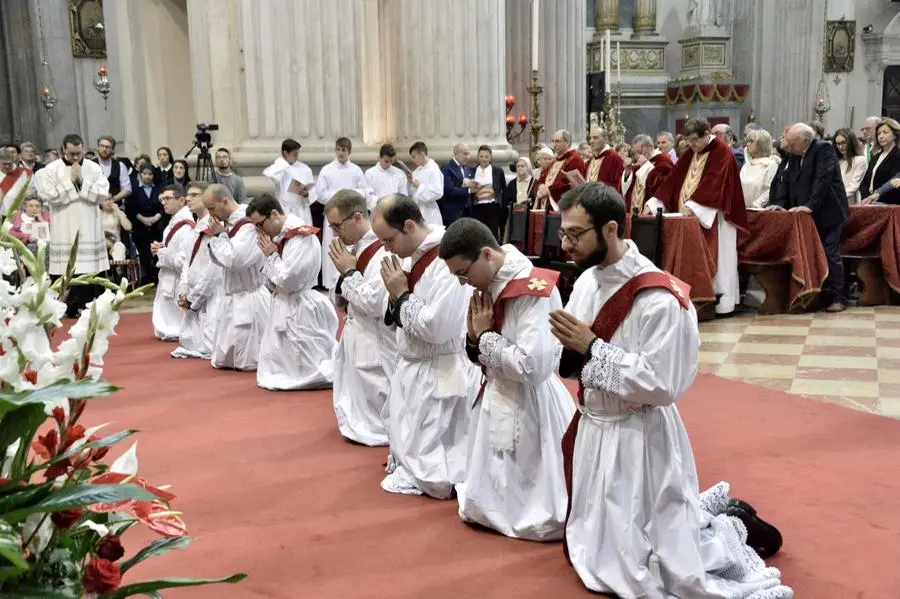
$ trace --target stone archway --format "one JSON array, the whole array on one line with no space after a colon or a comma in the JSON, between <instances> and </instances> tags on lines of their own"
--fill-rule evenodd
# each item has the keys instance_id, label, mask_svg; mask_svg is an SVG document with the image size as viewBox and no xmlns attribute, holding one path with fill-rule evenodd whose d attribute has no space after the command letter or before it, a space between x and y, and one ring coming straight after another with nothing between
<instances>
[{"instance_id":1,"label":"stone archway","mask_svg":"<svg viewBox=\"0 0 900 599\"><path fill-rule=\"evenodd\" d=\"M892 3L869 25L871 29L867 31L860 25L861 36L864 46L864 64L870 91L868 97L866 114L874 115L883 113L884 106L885 82L892 84L896 78L894 74L895 69L891 69L889 74L887 68L893 65L900 65L900 5Z\"/></svg>"}]
</instances>

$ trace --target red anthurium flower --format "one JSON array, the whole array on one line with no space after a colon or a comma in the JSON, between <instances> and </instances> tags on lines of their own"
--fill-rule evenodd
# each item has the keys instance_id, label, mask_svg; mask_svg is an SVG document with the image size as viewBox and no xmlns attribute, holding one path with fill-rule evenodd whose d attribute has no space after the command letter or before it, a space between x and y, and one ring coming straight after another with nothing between
<instances>
[{"instance_id":1,"label":"red anthurium flower","mask_svg":"<svg viewBox=\"0 0 900 599\"><path fill-rule=\"evenodd\" d=\"M32 449L41 457L47 460L51 459L58 449L59 437L56 429L52 429L32 442Z\"/></svg>"},{"instance_id":2,"label":"red anthurium flower","mask_svg":"<svg viewBox=\"0 0 900 599\"><path fill-rule=\"evenodd\" d=\"M143 479L136 476L112 472L107 472L96 477L89 481L93 484L124 484L128 483L137 485L152 493L165 502L171 502L176 496L163 490L157 488L150 485ZM136 502L132 500L124 500L119 502L96 504L89 507L90 510L97 513L106 513L116 511L120 511L131 509Z\"/></svg>"},{"instance_id":3,"label":"red anthurium flower","mask_svg":"<svg viewBox=\"0 0 900 599\"><path fill-rule=\"evenodd\" d=\"M151 502L135 502L131 510L135 517L153 531L163 536L172 537L184 536L186 533L186 526L181 517L181 513L172 511L163 503L159 501Z\"/></svg>"}]
</instances>

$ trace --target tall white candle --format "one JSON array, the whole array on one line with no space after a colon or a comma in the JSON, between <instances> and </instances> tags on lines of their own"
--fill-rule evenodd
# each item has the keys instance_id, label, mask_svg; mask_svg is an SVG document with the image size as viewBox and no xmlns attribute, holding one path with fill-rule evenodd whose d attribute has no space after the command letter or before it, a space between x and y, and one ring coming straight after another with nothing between
<instances>
[{"instance_id":1,"label":"tall white candle","mask_svg":"<svg viewBox=\"0 0 900 599\"><path fill-rule=\"evenodd\" d=\"M531 67L533 71L537 71L539 68L539 58L538 54L539 44L539 0L532 0L532 54Z\"/></svg>"},{"instance_id":2,"label":"tall white candle","mask_svg":"<svg viewBox=\"0 0 900 599\"><path fill-rule=\"evenodd\" d=\"M610 35L610 31L608 28L605 33L606 56L605 75L605 90L607 94L611 91L611 54Z\"/></svg>"},{"instance_id":3,"label":"tall white candle","mask_svg":"<svg viewBox=\"0 0 900 599\"><path fill-rule=\"evenodd\" d=\"M621 85L621 59L620 48L620 44L617 40L616 46L617 66L616 70L617 78L617 84Z\"/></svg>"}]
</instances>

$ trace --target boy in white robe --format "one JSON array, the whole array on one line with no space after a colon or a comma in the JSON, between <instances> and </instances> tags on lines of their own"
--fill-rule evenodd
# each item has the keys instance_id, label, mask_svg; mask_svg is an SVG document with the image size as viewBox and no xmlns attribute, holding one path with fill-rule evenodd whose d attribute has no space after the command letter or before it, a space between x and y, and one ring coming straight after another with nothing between
<instances>
[{"instance_id":1,"label":"boy in white robe","mask_svg":"<svg viewBox=\"0 0 900 599\"><path fill-rule=\"evenodd\" d=\"M303 223L298 216L291 214L285 215L282 206L272 194L264 193L254 198L247 207L247 215L259 231L258 242L259 248L266 257L262 272L272 292L271 310L261 342L257 372L257 385L268 390L320 389L332 386L333 360L338 324L337 315L331 301L323 294L313 290L317 280L321 262L321 248L317 237L318 229Z\"/></svg>"},{"instance_id":2,"label":"boy in white robe","mask_svg":"<svg viewBox=\"0 0 900 599\"><path fill-rule=\"evenodd\" d=\"M312 217L310 209L311 203L315 201L315 188L312 170L298 159L301 144L295 140L288 138L282 142L280 157L275 160L273 164L266 168L263 173L276 187L278 197L286 213L299 216L304 225L312 225Z\"/></svg>"},{"instance_id":3,"label":"boy in white robe","mask_svg":"<svg viewBox=\"0 0 900 599\"><path fill-rule=\"evenodd\" d=\"M333 402L339 430L346 439L369 446L383 446L388 444L388 432L383 413L390 389L390 377L393 373L396 356L396 331L383 323L389 296L380 275L380 267L386 252L371 227L368 215L366 197L353 190L346 189L336 193L325 207L326 221L337 237L329 249L329 257L341 276L335 288L336 301L346 306L346 317L342 335L335 354Z\"/></svg>"},{"instance_id":4,"label":"boy in white robe","mask_svg":"<svg viewBox=\"0 0 900 599\"><path fill-rule=\"evenodd\" d=\"M410 192L411 196L418 205L426 224L430 226L442 226L443 222L439 207L437 203L443 196L444 188L444 180L443 175L437 163L429 157L427 147L424 142L419 141L410 146L410 155L417 167L409 176Z\"/></svg>"},{"instance_id":5,"label":"boy in white robe","mask_svg":"<svg viewBox=\"0 0 900 599\"><path fill-rule=\"evenodd\" d=\"M203 203L203 194L208 186L205 182L190 182L187 192L189 207L197 221L189 254L183 266L178 287L178 303L183 311L183 318L179 334L179 346L170 354L176 358L189 358L210 359L215 341L216 324L222 297L223 276L221 267L213 263L207 247L212 234L209 228L209 215Z\"/></svg>"},{"instance_id":6,"label":"boy in white robe","mask_svg":"<svg viewBox=\"0 0 900 599\"><path fill-rule=\"evenodd\" d=\"M593 591L625 597L672 597L745 599L790 599L793 591L780 584L780 572L765 565L753 548L765 554L776 552L782 541L778 530L759 519L748 504L728 498L726 482L700 494L691 446L674 402L689 388L696 376L699 339L696 315L686 284L657 269L630 241L624 241L625 203L614 189L593 182L568 191L560 201L562 249L587 270L578 280L566 309L551 312L551 329L566 349L559 370L564 375L579 375L579 409L562 442L570 508L564 536L568 559L585 585Z\"/></svg>"},{"instance_id":7,"label":"boy in white robe","mask_svg":"<svg viewBox=\"0 0 900 599\"><path fill-rule=\"evenodd\" d=\"M379 151L379 158L376 164L365 171L365 176L370 186L373 190L373 194L367 199L368 211L374 211L377 200L388 195L399 194L404 194L408 192L409 183L404 172L394 165L396 150L392 144L383 144Z\"/></svg>"},{"instance_id":8,"label":"boy in white robe","mask_svg":"<svg viewBox=\"0 0 900 599\"><path fill-rule=\"evenodd\" d=\"M536 267L512 245L499 246L491 230L476 219L462 218L446 229L439 253L453 274L476 289L468 305L466 350L470 359L484 371L484 382L474 398L468 434L468 455L465 481L456 487L461 519L488 527L511 537L537 541L561 540L567 511L560 441L576 409L570 394L555 373L562 347L550 331L548 313L563 306L556 285L560 273Z\"/></svg>"},{"instance_id":9,"label":"boy in white robe","mask_svg":"<svg viewBox=\"0 0 900 599\"><path fill-rule=\"evenodd\" d=\"M471 289L461 285L438 256L439 245L445 229L427 225L416 201L406 196L396 195L380 199L373 216L372 226L387 251L396 255L384 257L381 266L381 274L390 298L388 317L397 327L398 358L388 402L390 455L387 476L380 485L388 492L419 495L423 493L439 499L451 498L455 485L463 481L466 457L468 369L464 355L465 316ZM400 259L410 258L411 268L408 275L401 268Z\"/></svg>"},{"instance_id":10,"label":"boy in white robe","mask_svg":"<svg viewBox=\"0 0 900 599\"><path fill-rule=\"evenodd\" d=\"M203 202L210 214L208 227L213 234L208 243L208 250L212 263L223 269L223 295L220 313L216 323L215 342L211 362L214 367L247 371L256 371L261 340L269 320L271 297L265 286L262 271L266 258L259 246L256 228L251 220L246 217L246 205L240 205L234 199L229 188L221 184L214 184L209 186L203 196Z\"/></svg>"},{"instance_id":11,"label":"boy in white robe","mask_svg":"<svg viewBox=\"0 0 900 599\"><path fill-rule=\"evenodd\" d=\"M195 224L192 212L187 205L183 189L177 185L168 185L160 193L159 198L164 210L171 218L163 233L163 242L152 241L150 248L152 254L156 256L159 270L157 287L153 305L152 322L156 338L165 341L177 341L180 331L184 313L178 304L176 291L182 268L187 258L194 238L193 231Z\"/></svg>"},{"instance_id":12,"label":"boy in white robe","mask_svg":"<svg viewBox=\"0 0 900 599\"><path fill-rule=\"evenodd\" d=\"M345 189L355 190L367 197L373 195L372 190L360 167L349 160L352 149L351 141L344 136L335 141L335 159L321 169L316 180L316 201L325 204L340 190ZM334 288L339 275L334 265L328 257L328 253L334 236L330 227L326 227L322 234L322 286L329 290Z\"/></svg>"}]
</instances>

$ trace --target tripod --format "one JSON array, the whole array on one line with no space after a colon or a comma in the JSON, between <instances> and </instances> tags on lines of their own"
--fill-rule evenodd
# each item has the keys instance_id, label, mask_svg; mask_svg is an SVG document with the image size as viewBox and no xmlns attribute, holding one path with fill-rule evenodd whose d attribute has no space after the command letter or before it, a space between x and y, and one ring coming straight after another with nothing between
<instances>
[{"instance_id":1,"label":"tripod","mask_svg":"<svg viewBox=\"0 0 900 599\"><path fill-rule=\"evenodd\" d=\"M217 182L215 176L215 171L210 153L208 144L195 141L192 146L185 155L186 160L195 149L199 150L194 180L205 182Z\"/></svg>"}]
</instances>

